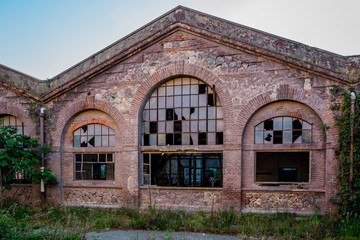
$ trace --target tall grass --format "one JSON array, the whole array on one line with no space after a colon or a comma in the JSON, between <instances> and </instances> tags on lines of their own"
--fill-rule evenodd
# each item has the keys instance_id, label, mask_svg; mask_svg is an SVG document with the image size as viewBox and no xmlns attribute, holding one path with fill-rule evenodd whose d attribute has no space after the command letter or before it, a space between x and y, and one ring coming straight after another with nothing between
<instances>
[{"instance_id":1,"label":"tall grass","mask_svg":"<svg viewBox=\"0 0 360 240\"><path fill-rule=\"evenodd\" d=\"M253 237L260 237L286 239L332 239L336 238L353 239L360 239L360 216L350 217L344 220L338 221L335 215L319 215L305 216L286 213L264 214L247 213L243 214L236 212L232 208L215 212L174 211L157 209L153 206L145 210L141 210L124 208L114 209L52 206L45 212L25 206L7 203L4 209L0 211L0 239L84 239L87 232L115 229L140 229L174 231L184 231L203 232L236 235L244 238Z\"/></svg>"}]
</instances>

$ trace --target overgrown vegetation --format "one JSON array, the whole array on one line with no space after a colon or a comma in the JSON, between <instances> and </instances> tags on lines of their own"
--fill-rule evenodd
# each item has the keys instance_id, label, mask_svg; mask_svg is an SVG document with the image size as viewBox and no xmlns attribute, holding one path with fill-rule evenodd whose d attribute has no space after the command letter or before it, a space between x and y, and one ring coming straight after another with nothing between
<instances>
[{"instance_id":1,"label":"overgrown vegetation","mask_svg":"<svg viewBox=\"0 0 360 240\"><path fill-rule=\"evenodd\" d=\"M0 129L0 202L2 199L3 190L11 187L10 183L11 183L16 173L25 176L31 179L36 183L43 179L46 184L55 185L57 182L49 169L44 169L44 171L39 171L39 166L41 158L41 153L46 153L50 152L50 148L47 146L40 146L38 139L29 137L26 135L18 134L18 128L10 126L6 126Z\"/></svg>"},{"instance_id":2,"label":"overgrown vegetation","mask_svg":"<svg viewBox=\"0 0 360 240\"><path fill-rule=\"evenodd\" d=\"M349 92L345 91L343 97L341 104L334 104L331 109L338 112L336 119L337 126L339 127L339 131L337 157L340 163L340 169L338 177L340 188L340 200L336 202L339 204L339 220L342 226L341 230L346 231L341 235L348 236L347 234L354 235L360 237L360 94L356 94L354 109L355 110L353 116L351 113L351 101ZM351 124L353 124L354 141L353 158L353 180L351 184L350 180L350 156L351 134Z\"/></svg>"},{"instance_id":3,"label":"overgrown vegetation","mask_svg":"<svg viewBox=\"0 0 360 240\"><path fill-rule=\"evenodd\" d=\"M340 222L332 215L319 215L305 216L286 213L264 214L237 213L232 209L215 212L202 212L159 210L152 208L144 210L134 210L125 208L113 209L53 206L55 207L48 207L46 213L36 209L7 202L4 209L0 211L0 238L11 239L84 239L87 232L92 231L101 231L113 229L137 229L160 230L171 232L178 231L204 232L211 233L236 235L245 239L249 237L270 237L274 239L332 239L337 238L358 239L359 235L359 226L350 225L353 229L349 228L346 223Z\"/></svg>"}]
</instances>

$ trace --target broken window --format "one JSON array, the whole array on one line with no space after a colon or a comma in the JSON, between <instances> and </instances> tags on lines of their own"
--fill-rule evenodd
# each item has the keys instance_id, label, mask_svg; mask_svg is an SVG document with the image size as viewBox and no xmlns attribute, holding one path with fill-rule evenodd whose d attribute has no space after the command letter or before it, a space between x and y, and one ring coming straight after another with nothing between
<instances>
[{"instance_id":1,"label":"broken window","mask_svg":"<svg viewBox=\"0 0 360 240\"><path fill-rule=\"evenodd\" d=\"M146 185L168 186L189 187L222 187L222 153L162 153L164 154L156 153L143 153L143 184Z\"/></svg>"},{"instance_id":2,"label":"broken window","mask_svg":"<svg viewBox=\"0 0 360 240\"><path fill-rule=\"evenodd\" d=\"M89 124L81 127L74 131L73 146L76 147L110 147L115 146L115 131L107 126L99 124ZM156 122L150 122L146 129L150 132L157 132L157 126Z\"/></svg>"},{"instance_id":3,"label":"broken window","mask_svg":"<svg viewBox=\"0 0 360 240\"><path fill-rule=\"evenodd\" d=\"M310 156L310 151L304 152L256 152L256 182L263 183L278 183L309 182Z\"/></svg>"},{"instance_id":4,"label":"broken window","mask_svg":"<svg viewBox=\"0 0 360 240\"><path fill-rule=\"evenodd\" d=\"M182 145L210 145L223 144L223 111L219 100L213 88L201 81L193 78L179 78L169 81L163 84L157 89L152 94L145 105L142 116L142 145L147 146Z\"/></svg>"},{"instance_id":5,"label":"broken window","mask_svg":"<svg viewBox=\"0 0 360 240\"><path fill-rule=\"evenodd\" d=\"M114 180L114 158L112 153L100 153L98 154L74 154L75 176L75 180Z\"/></svg>"},{"instance_id":6,"label":"broken window","mask_svg":"<svg viewBox=\"0 0 360 240\"><path fill-rule=\"evenodd\" d=\"M296 143L311 143L311 139L312 125L307 122L302 120L298 118L290 117L277 117L275 118L269 119L255 126L255 144L273 144Z\"/></svg>"}]
</instances>

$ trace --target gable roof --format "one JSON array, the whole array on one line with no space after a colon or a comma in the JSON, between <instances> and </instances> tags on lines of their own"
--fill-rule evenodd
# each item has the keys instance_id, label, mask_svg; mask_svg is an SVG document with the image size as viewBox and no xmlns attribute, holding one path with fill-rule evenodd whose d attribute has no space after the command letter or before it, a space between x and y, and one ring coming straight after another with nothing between
<instances>
[{"instance_id":1,"label":"gable roof","mask_svg":"<svg viewBox=\"0 0 360 240\"><path fill-rule=\"evenodd\" d=\"M360 78L360 56L353 56L347 57L332 53L297 42L283 38L251 28L181 6L180 5L149 23L75 65L45 82L2 65L0 65L0 83L4 86L18 91L30 97L40 100L47 101L80 84L90 78L100 73L130 56L152 43L156 40L170 33L176 29L181 28L198 34L206 38L216 41L256 54L268 57L318 74L322 74L335 80L339 80L350 84L359 82Z\"/></svg>"}]
</instances>

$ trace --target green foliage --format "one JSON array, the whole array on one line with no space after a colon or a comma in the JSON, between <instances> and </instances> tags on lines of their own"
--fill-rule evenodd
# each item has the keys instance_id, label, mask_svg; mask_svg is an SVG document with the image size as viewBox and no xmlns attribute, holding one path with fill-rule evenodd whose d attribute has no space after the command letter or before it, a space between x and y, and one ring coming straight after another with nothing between
<instances>
[{"instance_id":1,"label":"green foliage","mask_svg":"<svg viewBox=\"0 0 360 240\"><path fill-rule=\"evenodd\" d=\"M340 113L337 117L336 120L339 131L337 157L340 163L340 169L338 177L340 185L340 194L341 200L337 202L340 204L339 212L341 216L351 222L350 218L359 219L360 211L360 94L356 94L355 107L355 112L354 116L351 116L351 106L350 93L345 91L342 103L340 107ZM352 121L354 124L354 148L353 181L353 186L350 186L349 182L350 164L351 123ZM352 187L352 191L350 191L350 187Z\"/></svg>"},{"instance_id":2,"label":"green foliage","mask_svg":"<svg viewBox=\"0 0 360 240\"><path fill-rule=\"evenodd\" d=\"M41 173L38 169L41 158L41 153L46 153L50 152L50 148L47 146L40 147L38 139L17 133L18 131L16 127L6 126L0 129L0 160L1 182L3 187L9 188L15 172L22 173L26 172L27 176L32 177L34 182L38 182L42 179L48 184L55 185L57 182L54 176L52 175L50 170L46 169Z\"/></svg>"}]
</instances>

